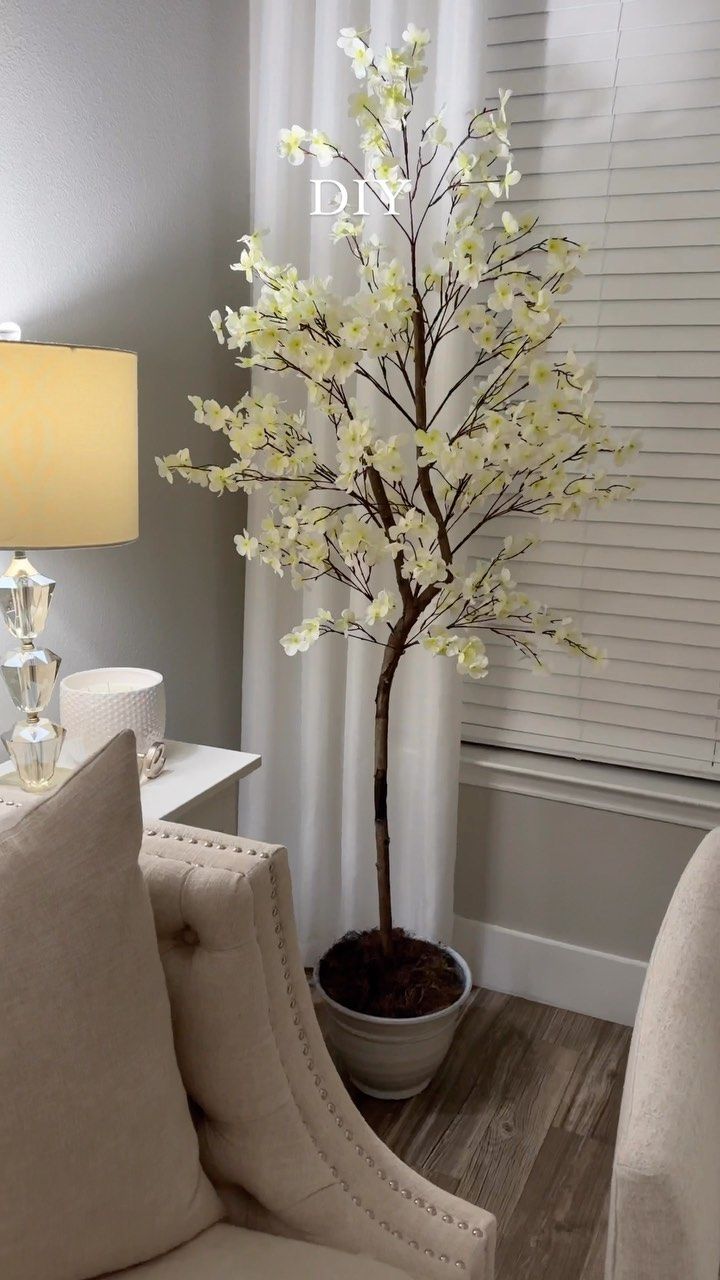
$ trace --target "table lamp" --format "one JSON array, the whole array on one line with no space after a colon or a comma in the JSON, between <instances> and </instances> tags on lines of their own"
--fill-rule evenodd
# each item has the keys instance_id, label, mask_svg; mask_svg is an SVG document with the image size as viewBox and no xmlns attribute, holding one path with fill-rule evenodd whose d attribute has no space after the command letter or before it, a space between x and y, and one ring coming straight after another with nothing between
<instances>
[{"instance_id":1,"label":"table lamp","mask_svg":"<svg viewBox=\"0 0 720 1280\"><path fill-rule=\"evenodd\" d=\"M131 352L21 341L17 327L6 325L0 346L0 547L15 548L11 563L0 578L0 615L20 646L1 660L0 669L14 704L24 717L2 737L24 789L35 792L51 786L64 735L63 728L42 715L52 694L60 665L58 654L35 643L45 624L55 583L36 570L27 557L28 550L106 546L128 542L138 538L137 357Z\"/></svg>"}]
</instances>

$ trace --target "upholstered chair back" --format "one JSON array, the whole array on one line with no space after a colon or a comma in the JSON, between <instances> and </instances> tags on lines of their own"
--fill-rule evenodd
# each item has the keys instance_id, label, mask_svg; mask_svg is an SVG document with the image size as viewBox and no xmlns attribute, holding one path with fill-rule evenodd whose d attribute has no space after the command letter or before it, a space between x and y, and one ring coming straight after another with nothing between
<instances>
[{"instance_id":1,"label":"upholstered chair back","mask_svg":"<svg viewBox=\"0 0 720 1280\"><path fill-rule=\"evenodd\" d=\"M327 1244L384 1261L419 1280L460 1274L491 1280L495 1233L493 1216L435 1188L387 1150L353 1106L336 1071L319 1030L297 943L286 851L281 848L163 823L145 831L141 864L150 895L171 1004L177 1058L188 1094L197 1106L201 1159L233 1223Z\"/></svg>"},{"instance_id":2,"label":"upholstered chair back","mask_svg":"<svg viewBox=\"0 0 720 1280\"><path fill-rule=\"evenodd\" d=\"M154 911L158 942L170 996L177 1057L185 1085L198 1110L198 1130L204 1167L219 1190L233 1188L233 1197L251 1191L246 1204L272 1202L282 1191L285 1169L276 1152L284 1151L288 1174L295 1162L311 1161L312 1141L306 1132L297 1133L297 1113L283 1060L287 1046L276 1043L292 1034L288 1025L273 1025L270 1015L272 996L267 983L282 986L284 998L294 1000L293 979L279 921L277 862L285 853L256 842L252 845L180 828L159 828L156 837L146 835L140 860ZM308 1169L309 1185L321 1186L322 1174ZM300 1075L296 1088L306 1083Z\"/></svg>"},{"instance_id":3,"label":"upholstered chair back","mask_svg":"<svg viewBox=\"0 0 720 1280\"><path fill-rule=\"evenodd\" d=\"M720 1261L720 832L718 828L704 839L683 874L664 919L651 958L633 1036L619 1125L612 1187L606 1280L717 1280Z\"/></svg>"}]
</instances>

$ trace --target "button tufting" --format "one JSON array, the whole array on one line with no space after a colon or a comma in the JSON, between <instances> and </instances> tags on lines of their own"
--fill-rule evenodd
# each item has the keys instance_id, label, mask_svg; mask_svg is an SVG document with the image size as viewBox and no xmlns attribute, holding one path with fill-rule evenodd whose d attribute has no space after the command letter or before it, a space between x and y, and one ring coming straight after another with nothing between
<instances>
[{"instance_id":1,"label":"button tufting","mask_svg":"<svg viewBox=\"0 0 720 1280\"><path fill-rule=\"evenodd\" d=\"M199 936L197 932L193 927L188 925L183 928L180 935L183 941L188 945L196 946L199 942Z\"/></svg>"}]
</instances>

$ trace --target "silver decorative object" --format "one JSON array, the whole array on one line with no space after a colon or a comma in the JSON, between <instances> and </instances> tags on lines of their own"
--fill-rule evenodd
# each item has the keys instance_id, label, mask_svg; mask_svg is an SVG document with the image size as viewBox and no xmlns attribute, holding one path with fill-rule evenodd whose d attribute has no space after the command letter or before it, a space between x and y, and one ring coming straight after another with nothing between
<instances>
[{"instance_id":1,"label":"silver decorative object","mask_svg":"<svg viewBox=\"0 0 720 1280\"><path fill-rule=\"evenodd\" d=\"M153 779L159 776L162 772L165 766L166 760L166 750L163 742L155 742L145 754L143 759L142 772L149 779Z\"/></svg>"}]
</instances>

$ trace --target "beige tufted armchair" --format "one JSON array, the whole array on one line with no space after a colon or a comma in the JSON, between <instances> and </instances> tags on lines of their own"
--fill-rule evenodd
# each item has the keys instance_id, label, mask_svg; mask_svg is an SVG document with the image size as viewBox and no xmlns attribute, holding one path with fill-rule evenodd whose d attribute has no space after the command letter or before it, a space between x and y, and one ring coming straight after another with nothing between
<instances>
[{"instance_id":1,"label":"beige tufted armchair","mask_svg":"<svg viewBox=\"0 0 720 1280\"><path fill-rule=\"evenodd\" d=\"M286 850L163 822L146 830L140 859L154 910L159 945L170 994L178 1059L187 1091L196 1108L203 1164L225 1203L228 1219L167 1256L132 1269L133 1280L376 1280L446 1280L459 1275L471 1280L492 1280L496 1222L490 1214L437 1189L394 1157L359 1115L339 1078L319 1030L297 945Z\"/></svg>"}]
</instances>

